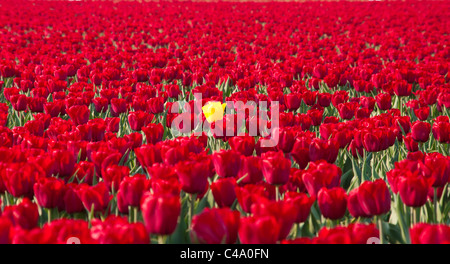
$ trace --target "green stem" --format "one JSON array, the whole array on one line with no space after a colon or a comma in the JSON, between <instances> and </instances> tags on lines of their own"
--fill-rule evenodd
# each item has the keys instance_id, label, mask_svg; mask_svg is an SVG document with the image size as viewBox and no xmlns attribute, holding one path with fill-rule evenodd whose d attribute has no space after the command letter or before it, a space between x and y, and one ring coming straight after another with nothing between
<instances>
[{"instance_id":1,"label":"green stem","mask_svg":"<svg viewBox=\"0 0 450 264\"><path fill-rule=\"evenodd\" d=\"M47 212L48 220L49 225L51 223L51 219L52 215L51 212L51 208L46 208Z\"/></svg>"},{"instance_id":2,"label":"green stem","mask_svg":"<svg viewBox=\"0 0 450 264\"><path fill-rule=\"evenodd\" d=\"M158 238L158 244L165 244L167 236L165 235L159 235Z\"/></svg>"},{"instance_id":3,"label":"green stem","mask_svg":"<svg viewBox=\"0 0 450 264\"><path fill-rule=\"evenodd\" d=\"M421 208L420 207L416 207L418 208L415 208L414 212L415 216L415 224L421 223L420 222L420 212Z\"/></svg>"},{"instance_id":4,"label":"green stem","mask_svg":"<svg viewBox=\"0 0 450 264\"><path fill-rule=\"evenodd\" d=\"M197 194L191 194L190 197L190 204L189 221L189 228L191 228L193 216L194 216L194 212L195 202Z\"/></svg>"},{"instance_id":5,"label":"green stem","mask_svg":"<svg viewBox=\"0 0 450 264\"><path fill-rule=\"evenodd\" d=\"M133 207L134 215L134 223L137 223L138 215L138 207Z\"/></svg>"},{"instance_id":6,"label":"green stem","mask_svg":"<svg viewBox=\"0 0 450 264\"><path fill-rule=\"evenodd\" d=\"M433 202L434 204L434 217L435 223L438 223L437 216L437 205L438 207L437 201L438 197L437 196L437 188L433 188L434 192Z\"/></svg>"},{"instance_id":7,"label":"green stem","mask_svg":"<svg viewBox=\"0 0 450 264\"><path fill-rule=\"evenodd\" d=\"M130 206L128 206L128 222L131 223L132 219L132 212L133 214L132 207Z\"/></svg>"},{"instance_id":8,"label":"green stem","mask_svg":"<svg viewBox=\"0 0 450 264\"><path fill-rule=\"evenodd\" d=\"M280 196L279 189L279 185L276 185L276 201L279 201L280 199L279 194Z\"/></svg>"},{"instance_id":9,"label":"green stem","mask_svg":"<svg viewBox=\"0 0 450 264\"><path fill-rule=\"evenodd\" d=\"M384 244L385 243L383 234L383 230L382 215L378 215L380 216L377 216L378 224L379 232L380 240L380 244Z\"/></svg>"}]
</instances>

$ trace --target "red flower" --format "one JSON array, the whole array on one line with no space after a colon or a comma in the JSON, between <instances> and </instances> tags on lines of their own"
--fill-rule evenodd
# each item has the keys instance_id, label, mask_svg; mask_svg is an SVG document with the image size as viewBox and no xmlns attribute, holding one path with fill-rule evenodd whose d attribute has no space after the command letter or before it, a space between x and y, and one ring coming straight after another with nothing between
<instances>
[{"instance_id":1,"label":"red flower","mask_svg":"<svg viewBox=\"0 0 450 264\"><path fill-rule=\"evenodd\" d=\"M264 177L269 184L276 185L282 185L287 183L289 179L289 175L291 166L291 163L289 159L285 158L282 152L274 152L270 151L263 154L261 160L261 169Z\"/></svg>"},{"instance_id":2,"label":"red flower","mask_svg":"<svg viewBox=\"0 0 450 264\"><path fill-rule=\"evenodd\" d=\"M6 173L3 174L3 182L8 192L15 197L19 197L24 196L32 199L34 193L33 188L34 184L41 178L45 176L45 172L37 165L33 163L10 163L6 169Z\"/></svg>"},{"instance_id":3,"label":"red flower","mask_svg":"<svg viewBox=\"0 0 450 264\"><path fill-rule=\"evenodd\" d=\"M136 223L130 223L124 218L110 215L103 221L96 219L92 219L92 226L90 230L91 235L92 239L101 244L149 244L150 242L149 234L147 232L144 225L140 222Z\"/></svg>"},{"instance_id":4,"label":"red flower","mask_svg":"<svg viewBox=\"0 0 450 264\"><path fill-rule=\"evenodd\" d=\"M251 207L253 204L258 202L261 197L267 197L267 194L263 186L259 185L249 184L247 184L242 187L236 187L235 190L237 199L242 210L246 212L246 213L250 213L251 209Z\"/></svg>"},{"instance_id":5,"label":"red flower","mask_svg":"<svg viewBox=\"0 0 450 264\"><path fill-rule=\"evenodd\" d=\"M404 204L408 206L417 207L421 207L426 203L427 199L428 190L432 183L424 177L418 174L417 172L413 173L409 171L405 170L403 174L399 178L397 182L397 188L401 198Z\"/></svg>"},{"instance_id":6,"label":"red flower","mask_svg":"<svg viewBox=\"0 0 450 264\"><path fill-rule=\"evenodd\" d=\"M107 186L103 181L94 186L86 186L80 189L80 197L83 204L86 210L90 212L93 208L94 212L103 211L106 209L111 198Z\"/></svg>"},{"instance_id":7,"label":"red flower","mask_svg":"<svg viewBox=\"0 0 450 264\"><path fill-rule=\"evenodd\" d=\"M297 216L295 222L297 223L301 223L306 221L310 213L310 211L311 207L315 200L316 200L314 196L310 197L303 193L291 192L286 192L285 194L285 198L286 202L292 202L297 209L295 211L297 212Z\"/></svg>"},{"instance_id":8,"label":"red flower","mask_svg":"<svg viewBox=\"0 0 450 264\"><path fill-rule=\"evenodd\" d=\"M237 211L233 211L227 208L219 209L214 208L212 209L206 208L203 212L193 217L192 222L192 229L191 236L193 241L204 244L220 244L224 243L231 244L235 243L237 238L240 220L240 213Z\"/></svg>"},{"instance_id":9,"label":"red flower","mask_svg":"<svg viewBox=\"0 0 450 264\"><path fill-rule=\"evenodd\" d=\"M342 173L340 168L333 164L329 164L324 161L318 161L320 162L310 163L309 169L302 175L302 179L308 192L312 196L317 196L318 192L322 187L331 188L336 187L340 185L340 180Z\"/></svg>"},{"instance_id":10,"label":"red flower","mask_svg":"<svg viewBox=\"0 0 450 264\"><path fill-rule=\"evenodd\" d=\"M342 218L345 214L347 207L347 195L344 189L340 187L335 187L330 189L322 188L318 193L318 204L321 212L324 217L329 219L336 220Z\"/></svg>"},{"instance_id":11,"label":"red flower","mask_svg":"<svg viewBox=\"0 0 450 264\"><path fill-rule=\"evenodd\" d=\"M36 204L31 202L29 199L25 197L20 204L16 205L9 206L5 206L2 217L8 218L13 225L25 229L30 230L38 226L39 215L38 208Z\"/></svg>"},{"instance_id":12,"label":"red flower","mask_svg":"<svg viewBox=\"0 0 450 264\"><path fill-rule=\"evenodd\" d=\"M281 224L277 222L276 217L271 215L265 216L255 216L251 217L241 218L240 222L239 233L239 238L242 244L274 244L278 241Z\"/></svg>"},{"instance_id":13,"label":"red flower","mask_svg":"<svg viewBox=\"0 0 450 264\"><path fill-rule=\"evenodd\" d=\"M178 174L182 189L184 191L191 194L198 194L204 192L208 182L208 172L209 168L208 164L204 162L188 161L179 162L175 167L177 175Z\"/></svg>"},{"instance_id":14,"label":"red flower","mask_svg":"<svg viewBox=\"0 0 450 264\"><path fill-rule=\"evenodd\" d=\"M278 149L282 150L284 153L288 153L292 151L294 145L295 139L295 133L293 129L289 128L282 128L280 129L279 130L279 136Z\"/></svg>"},{"instance_id":15,"label":"red flower","mask_svg":"<svg viewBox=\"0 0 450 264\"><path fill-rule=\"evenodd\" d=\"M450 143L450 124L447 119L447 122L445 122L435 121L435 122L432 127L432 133L435 139L441 143Z\"/></svg>"},{"instance_id":16,"label":"red flower","mask_svg":"<svg viewBox=\"0 0 450 264\"><path fill-rule=\"evenodd\" d=\"M420 223L413 226L410 230L411 244L450 244L450 227L446 225L442 224L434 224Z\"/></svg>"},{"instance_id":17,"label":"red flower","mask_svg":"<svg viewBox=\"0 0 450 264\"><path fill-rule=\"evenodd\" d=\"M366 214L363 209L361 205L361 203L358 197L358 189L353 189L349 194L347 200L347 207L349 212L352 216L356 218L361 217L368 217L371 215Z\"/></svg>"},{"instance_id":18,"label":"red flower","mask_svg":"<svg viewBox=\"0 0 450 264\"><path fill-rule=\"evenodd\" d=\"M34 188L34 192L38 203L41 207L48 208L53 208L58 207L59 210L63 210L64 206L64 202L63 197L64 199L65 191L66 187L65 186L64 181L56 178L41 178L35 183Z\"/></svg>"},{"instance_id":19,"label":"red flower","mask_svg":"<svg viewBox=\"0 0 450 264\"><path fill-rule=\"evenodd\" d=\"M130 128L135 131L141 131L141 128L149 124L153 118L153 116L145 112L141 111L138 111L134 112L130 112L128 116L128 121L130 125Z\"/></svg>"},{"instance_id":20,"label":"red flower","mask_svg":"<svg viewBox=\"0 0 450 264\"><path fill-rule=\"evenodd\" d=\"M221 177L235 177L238 173L240 166L241 162L241 158L239 153L232 150L220 150L218 151L213 153L212 155L212 159L216 173Z\"/></svg>"},{"instance_id":21,"label":"red flower","mask_svg":"<svg viewBox=\"0 0 450 264\"><path fill-rule=\"evenodd\" d=\"M142 213L145 225L148 232L152 234L164 235L168 235L172 234L177 226L179 215L180 217L181 206L179 196L176 196L168 194L151 194L150 192L146 192L143 196L141 200L140 208Z\"/></svg>"},{"instance_id":22,"label":"red flower","mask_svg":"<svg viewBox=\"0 0 450 264\"><path fill-rule=\"evenodd\" d=\"M154 163L158 163L162 162L161 156L161 152L158 146L152 145L142 145L141 147L134 149L136 156L137 159L140 165L145 168L148 167L152 166Z\"/></svg>"},{"instance_id":23,"label":"red flower","mask_svg":"<svg viewBox=\"0 0 450 264\"><path fill-rule=\"evenodd\" d=\"M86 124L89 120L90 113L89 108L85 105L75 105L71 107L67 109L66 108L66 112L69 116L74 124L74 125L78 126L79 125Z\"/></svg>"},{"instance_id":24,"label":"red flower","mask_svg":"<svg viewBox=\"0 0 450 264\"><path fill-rule=\"evenodd\" d=\"M280 225L279 235L278 240L285 239L289 233L298 215L297 207L292 203L285 201L272 201L264 198L260 198L259 202L255 203L251 206L251 211L253 215L257 217L268 216L274 216L277 220Z\"/></svg>"},{"instance_id":25,"label":"red flower","mask_svg":"<svg viewBox=\"0 0 450 264\"><path fill-rule=\"evenodd\" d=\"M145 135L146 136L147 144L155 144L161 141L164 133L164 127L160 124L149 123L147 126L141 128Z\"/></svg>"},{"instance_id":26,"label":"red flower","mask_svg":"<svg viewBox=\"0 0 450 264\"><path fill-rule=\"evenodd\" d=\"M241 184L247 184L252 183L254 184L260 182L263 178L262 172L261 169L261 161L260 157L254 156L250 156L248 157L242 157L241 160L240 170L239 170L237 178L243 180L241 180Z\"/></svg>"},{"instance_id":27,"label":"red flower","mask_svg":"<svg viewBox=\"0 0 450 264\"><path fill-rule=\"evenodd\" d=\"M418 142L427 142L429 138L431 130L431 125L428 123L419 121L415 121L412 126L411 133L413 139Z\"/></svg>"},{"instance_id":28,"label":"red flower","mask_svg":"<svg viewBox=\"0 0 450 264\"><path fill-rule=\"evenodd\" d=\"M236 199L235 186L236 188L236 180L233 178L219 178L219 179L213 182L210 187L215 201L218 205L220 208L225 207L229 207L233 204Z\"/></svg>"},{"instance_id":29,"label":"red flower","mask_svg":"<svg viewBox=\"0 0 450 264\"><path fill-rule=\"evenodd\" d=\"M255 145L255 138L247 135L243 135L245 136L236 136L229 139L229 144L232 150L238 152L243 155L248 156L252 156L254 151Z\"/></svg>"},{"instance_id":30,"label":"red flower","mask_svg":"<svg viewBox=\"0 0 450 264\"><path fill-rule=\"evenodd\" d=\"M411 133L408 134L403 137L403 138L406 148L409 152L414 152L419 151L418 143L413 139Z\"/></svg>"},{"instance_id":31,"label":"red flower","mask_svg":"<svg viewBox=\"0 0 450 264\"><path fill-rule=\"evenodd\" d=\"M150 187L150 182L147 180L145 175L137 174L132 177L126 177L121 181L117 195L117 201L120 213L128 213L128 207L131 206L135 207L139 207L141 198L145 191L147 191Z\"/></svg>"},{"instance_id":32,"label":"red flower","mask_svg":"<svg viewBox=\"0 0 450 264\"><path fill-rule=\"evenodd\" d=\"M125 166L112 165L107 167L106 168L102 174L102 178L105 183L110 191L113 192L117 192L118 189L120 184L124 178L129 177L130 170L129 167Z\"/></svg>"},{"instance_id":33,"label":"red flower","mask_svg":"<svg viewBox=\"0 0 450 264\"><path fill-rule=\"evenodd\" d=\"M309 156L311 161L325 160L329 163L333 163L336 161L339 149L339 142L333 139L327 140L316 138L314 138L311 143L309 147Z\"/></svg>"},{"instance_id":34,"label":"red flower","mask_svg":"<svg viewBox=\"0 0 450 264\"><path fill-rule=\"evenodd\" d=\"M84 208L83 204L81 200L81 195L80 190L84 185L77 185L74 183L70 183L66 185L66 188L63 199L64 201L65 211L70 214L74 213L83 212Z\"/></svg>"},{"instance_id":35,"label":"red flower","mask_svg":"<svg viewBox=\"0 0 450 264\"><path fill-rule=\"evenodd\" d=\"M300 107L301 103L302 97L300 94L296 93L291 93L284 95L284 99L285 103L286 106L289 111L295 111Z\"/></svg>"},{"instance_id":36,"label":"red flower","mask_svg":"<svg viewBox=\"0 0 450 264\"><path fill-rule=\"evenodd\" d=\"M392 100L390 95L385 93L381 93L375 96L375 97L377 105L380 110L387 110L391 108L391 100Z\"/></svg>"},{"instance_id":37,"label":"red flower","mask_svg":"<svg viewBox=\"0 0 450 264\"><path fill-rule=\"evenodd\" d=\"M361 207L366 215L370 216L379 215L389 212L391 203L391 197L389 191L386 184L382 179L378 179L373 182L369 181L363 182L358 188L358 199L359 197Z\"/></svg>"}]
</instances>

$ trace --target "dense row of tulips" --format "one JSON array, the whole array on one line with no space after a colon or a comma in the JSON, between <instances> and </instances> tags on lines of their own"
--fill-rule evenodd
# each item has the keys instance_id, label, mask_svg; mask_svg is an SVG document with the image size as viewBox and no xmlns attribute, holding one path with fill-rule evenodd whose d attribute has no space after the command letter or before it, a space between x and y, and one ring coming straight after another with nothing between
<instances>
[{"instance_id":1,"label":"dense row of tulips","mask_svg":"<svg viewBox=\"0 0 450 264\"><path fill-rule=\"evenodd\" d=\"M344 2L339 4L315 2L297 3L105 2L23 1L1 1L0 28L0 203L0 243L65 243L74 236L84 243L365 243L376 237L383 243L450 243L450 120L450 86L449 81L450 53L447 17L450 7L449 2ZM261 115L236 110L223 116L223 123L213 120L210 125L228 132L191 134L197 121L209 124L209 120L196 105L199 94L201 107L211 102L267 102L269 117L275 102L279 102L279 115L267 120ZM268 137L259 130L256 136L250 134L251 125L270 127L278 136L278 145L266 148L261 142ZM179 117L186 118L174 130L172 124ZM276 120L279 127L271 127Z\"/></svg>"}]
</instances>

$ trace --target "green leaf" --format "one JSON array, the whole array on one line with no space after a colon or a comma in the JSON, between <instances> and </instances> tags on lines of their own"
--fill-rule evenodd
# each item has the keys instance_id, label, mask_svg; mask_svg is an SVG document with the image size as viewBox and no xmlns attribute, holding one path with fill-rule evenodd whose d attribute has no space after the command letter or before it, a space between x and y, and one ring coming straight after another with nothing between
<instances>
[{"instance_id":1,"label":"green leaf","mask_svg":"<svg viewBox=\"0 0 450 264\"><path fill-rule=\"evenodd\" d=\"M405 242L402 236L402 233L399 226L389 223L382 223L384 224L383 227L387 227L384 229L386 230L385 235L389 236L388 237L388 239L391 244L398 243L404 244Z\"/></svg>"},{"instance_id":2,"label":"green leaf","mask_svg":"<svg viewBox=\"0 0 450 264\"><path fill-rule=\"evenodd\" d=\"M342 175L341 180L341 187L345 189L346 191L349 188L351 181L353 178L354 174L352 170L350 170L348 171Z\"/></svg>"},{"instance_id":3,"label":"green leaf","mask_svg":"<svg viewBox=\"0 0 450 264\"><path fill-rule=\"evenodd\" d=\"M403 241L406 241L409 245L410 241L409 235L409 231L405 218L405 216L403 208L403 204L398 194L396 195L394 195L395 205L395 212L397 216L399 222L400 228L402 235Z\"/></svg>"},{"instance_id":4,"label":"green leaf","mask_svg":"<svg viewBox=\"0 0 450 264\"><path fill-rule=\"evenodd\" d=\"M205 195L198 203L194 211L194 214L198 214L202 212L206 207L209 207L208 200L208 194L206 194ZM208 190L208 193L212 192L209 190Z\"/></svg>"},{"instance_id":5,"label":"green leaf","mask_svg":"<svg viewBox=\"0 0 450 264\"><path fill-rule=\"evenodd\" d=\"M370 165L372 158L373 154L371 151L367 156L363 164L363 166L362 175L364 180L367 181L371 180L371 174L372 174Z\"/></svg>"},{"instance_id":6,"label":"green leaf","mask_svg":"<svg viewBox=\"0 0 450 264\"><path fill-rule=\"evenodd\" d=\"M182 200L181 206L181 210L179 220L177 227L172 235L169 237L170 243L177 244L186 244L190 242L190 240L187 232L185 231L188 229L187 222L187 217L189 208L188 207L188 196L186 195Z\"/></svg>"}]
</instances>

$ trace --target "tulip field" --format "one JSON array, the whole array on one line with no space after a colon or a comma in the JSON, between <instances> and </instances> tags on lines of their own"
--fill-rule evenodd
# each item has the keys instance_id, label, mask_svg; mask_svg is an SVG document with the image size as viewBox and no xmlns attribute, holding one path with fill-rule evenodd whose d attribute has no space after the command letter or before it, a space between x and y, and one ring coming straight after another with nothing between
<instances>
[{"instance_id":1,"label":"tulip field","mask_svg":"<svg viewBox=\"0 0 450 264\"><path fill-rule=\"evenodd\" d=\"M54 1L0 0L0 191L0 244L9 244L258 244L450 244L450 1L247 2L157 1Z\"/></svg>"}]
</instances>

